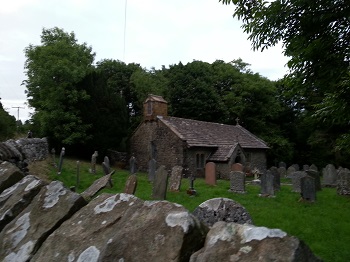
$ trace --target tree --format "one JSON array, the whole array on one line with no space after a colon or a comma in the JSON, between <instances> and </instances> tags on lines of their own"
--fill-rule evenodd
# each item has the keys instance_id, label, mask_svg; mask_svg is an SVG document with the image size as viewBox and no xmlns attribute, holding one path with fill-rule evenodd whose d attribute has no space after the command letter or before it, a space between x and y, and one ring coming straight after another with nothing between
<instances>
[{"instance_id":1,"label":"tree","mask_svg":"<svg viewBox=\"0 0 350 262\"><path fill-rule=\"evenodd\" d=\"M16 120L14 116L12 116L7 112L4 109L1 102L1 97L0 99L0 141L4 141L13 137L16 131Z\"/></svg>"},{"instance_id":2,"label":"tree","mask_svg":"<svg viewBox=\"0 0 350 262\"><path fill-rule=\"evenodd\" d=\"M81 143L91 138L87 132L91 126L83 122L81 116L81 111L77 105L82 101L88 101L90 98L83 87L78 87L77 83L83 79L91 70L95 55L92 50L86 43L80 44L77 41L73 32L67 33L56 27L51 29L43 29L41 37L41 45L35 46L31 44L25 48L25 53L26 59L25 66L27 78L24 82L29 105L35 109L35 113L33 117L34 125L39 129L35 131L38 135L47 136L54 141L69 145L76 143Z\"/></svg>"}]
</instances>

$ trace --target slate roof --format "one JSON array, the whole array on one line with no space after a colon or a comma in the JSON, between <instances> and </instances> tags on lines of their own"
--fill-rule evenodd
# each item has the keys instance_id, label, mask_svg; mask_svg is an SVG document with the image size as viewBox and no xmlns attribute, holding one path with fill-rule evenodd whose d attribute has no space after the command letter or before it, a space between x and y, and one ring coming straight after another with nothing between
<instances>
[{"instance_id":1,"label":"slate roof","mask_svg":"<svg viewBox=\"0 0 350 262\"><path fill-rule=\"evenodd\" d=\"M181 139L185 141L189 147L212 147L216 151L209 157L213 161L226 161L231 155L238 144L244 149L267 149L269 148L265 142L254 135L240 125L227 125L216 123L173 117L166 117L158 116L158 119L168 127Z\"/></svg>"},{"instance_id":2,"label":"slate roof","mask_svg":"<svg viewBox=\"0 0 350 262\"><path fill-rule=\"evenodd\" d=\"M167 103L167 101L161 96L150 94L147 98L144 103L146 103L151 100L152 101L160 102L168 104Z\"/></svg>"}]
</instances>

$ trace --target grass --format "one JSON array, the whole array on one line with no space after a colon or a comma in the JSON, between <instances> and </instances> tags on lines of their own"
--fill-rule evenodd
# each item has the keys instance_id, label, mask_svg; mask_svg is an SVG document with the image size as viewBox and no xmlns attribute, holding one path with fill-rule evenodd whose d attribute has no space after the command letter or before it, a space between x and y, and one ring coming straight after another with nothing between
<instances>
[{"instance_id":1,"label":"grass","mask_svg":"<svg viewBox=\"0 0 350 262\"><path fill-rule=\"evenodd\" d=\"M253 220L254 225L281 229L289 234L297 237L305 242L315 254L325 261L339 262L350 261L350 197L339 196L334 188L323 188L317 195L317 199L315 203L298 202L300 195L291 191L291 186L283 185L274 198L259 197L260 186L246 185L247 194L237 194L229 192L229 181L217 180L217 186L208 186L203 179L196 179L194 184L198 194L194 198L187 195L186 191L189 187L188 179L183 179L180 192L167 192L167 201L181 204L191 211L203 202L211 198L222 197L230 198L239 203L247 209ZM73 159L65 159L61 175L57 175L57 171L51 164L45 163L47 169L34 166L30 167L31 173L41 173L45 170L50 180L61 180L67 187L76 186L77 162ZM88 173L91 163L80 161L80 185L76 188L78 193L82 192L93 183L93 181L103 175L102 167L98 165L96 175ZM138 183L135 195L144 200L151 200L152 184L148 180L146 173L138 173ZM113 179L114 184L113 188L104 189L100 192L115 193L123 192L125 183L130 173L126 170L116 169Z\"/></svg>"}]
</instances>

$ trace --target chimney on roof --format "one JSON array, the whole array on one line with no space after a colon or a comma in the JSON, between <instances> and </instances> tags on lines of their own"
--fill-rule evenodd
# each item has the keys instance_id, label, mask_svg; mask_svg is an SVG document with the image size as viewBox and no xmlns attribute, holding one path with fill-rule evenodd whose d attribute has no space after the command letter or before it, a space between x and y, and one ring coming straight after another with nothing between
<instances>
[{"instance_id":1,"label":"chimney on roof","mask_svg":"<svg viewBox=\"0 0 350 262\"><path fill-rule=\"evenodd\" d=\"M144 121L152 121L156 120L157 116L163 116L163 117L167 116L168 104L166 100L165 101L163 97L151 94L149 94L143 105L143 111Z\"/></svg>"}]
</instances>

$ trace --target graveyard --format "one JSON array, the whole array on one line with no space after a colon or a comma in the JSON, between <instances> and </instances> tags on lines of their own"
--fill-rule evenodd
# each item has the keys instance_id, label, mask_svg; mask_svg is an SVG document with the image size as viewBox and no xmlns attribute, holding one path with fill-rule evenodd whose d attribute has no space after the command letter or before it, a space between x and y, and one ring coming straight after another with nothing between
<instances>
[{"instance_id":1,"label":"graveyard","mask_svg":"<svg viewBox=\"0 0 350 262\"><path fill-rule=\"evenodd\" d=\"M316 193L316 199L312 201L305 201L301 199L300 193L293 191L292 180L288 178L281 178L279 190L275 192L274 196L266 197L261 195L261 186L253 183L254 178L250 177L245 180L245 192L232 192L229 180L217 180L215 185L208 185L204 178L182 178L180 183L179 190L171 190L171 178L167 180L168 186L164 197L167 201L180 204L192 212L202 203L209 199L216 198L226 198L234 200L243 206L249 213L255 226L262 226L270 228L279 228L290 235L295 236L302 240L311 248L312 252L324 261L347 261L350 257L348 246L350 239L350 211L350 197L338 195L334 187L324 187ZM91 173L91 162L68 158L64 160L60 175L57 171L57 167L52 166L52 160L46 160L41 163L45 168L48 180L61 180L66 187L82 193L98 179L106 175L103 163L96 163L96 169L94 174ZM130 170L122 169L111 166L113 173L110 177L112 184L106 183L106 187L97 193L121 193L125 192L128 179L131 175ZM143 200L153 200L153 182L149 181L149 174L142 172L135 172L137 182L134 191L134 195ZM36 169L42 174L43 167L37 168L34 163L30 168L35 175ZM191 195L187 192L193 186L196 195Z\"/></svg>"}]
</instances>

